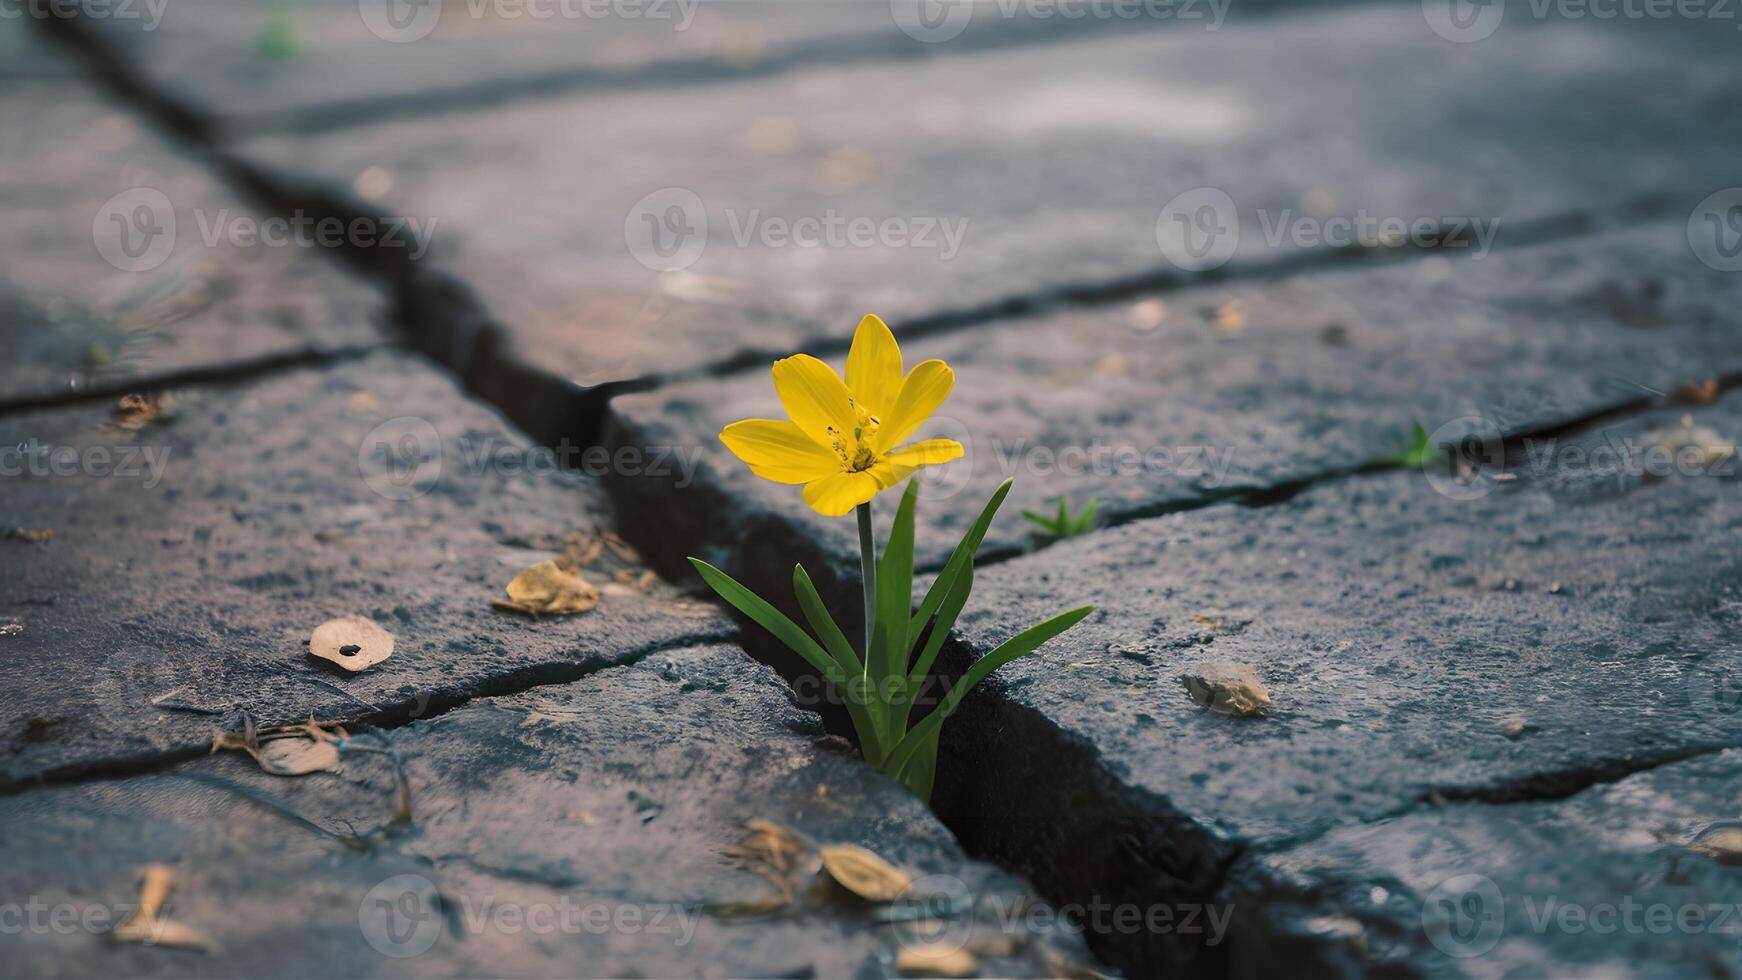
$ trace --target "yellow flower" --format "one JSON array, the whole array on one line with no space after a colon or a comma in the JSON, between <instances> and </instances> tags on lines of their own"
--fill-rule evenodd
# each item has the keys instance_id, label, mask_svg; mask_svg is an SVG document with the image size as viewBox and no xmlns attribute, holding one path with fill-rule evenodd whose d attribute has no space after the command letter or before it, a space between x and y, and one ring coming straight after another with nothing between
<instances>
[{"instance_id":1,"label":"yellow flower","mask_svg":"<svg viewBox=\"0 0 1742 980\"><path fill-rule=\"evenodd\" d=\"M859 323L847 360L845 382L827 363L803 353L774 362L772 373L776 392L792 421L753 419L728 424L719 437L758 476L783 484L805 484L804 500L824 516L843 516L923 466L944 463L963 455L963 446L951 439L932 439L901 446L948 397L954 382L953 372L943 360L926 360L904 375L901 351L888 327L876 315L868 315Z\"/></svg>"}]
</instances>

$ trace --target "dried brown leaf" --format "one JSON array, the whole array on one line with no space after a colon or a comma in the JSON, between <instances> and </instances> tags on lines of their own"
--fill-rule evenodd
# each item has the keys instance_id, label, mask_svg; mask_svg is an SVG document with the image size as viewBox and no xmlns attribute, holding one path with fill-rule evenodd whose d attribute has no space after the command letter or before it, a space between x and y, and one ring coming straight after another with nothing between
<instances>
[{"instance_id":1,"label":"dried brown leaf","mask_svg":"<svg viewBox=\"0 0 1742 980\"><path fill-rule=\"evenodd\" d=\"M20 527L0 528L0 538L4 538L34 542L53 540L54 532L50 529L35 529Z\"/></svg>"},{"instance_id":2,"label":"dried brown leaf","mask_svg":"<svg viewBox=\"0 0 1742 980\"><path fill-rule=\"evenodd\" d=\"M506 588L508 600L494 600L493 605L499 608L522 612L531 615L560 615L584 612L593 609L599 602L599 595L596 589L577 574L562 568L557 559L550 559L522 571L509 582Z\"/></svg>"},{"instance_id":3,"label":"dried brown leaf","mask_svg":"<svg viewBox=\"0 0 1742 980\"><path fill-rule=\"evenodd\" d=\"M1691 845L1691 849L1720 863L1729 865L1742 864L1742 827L1728 826L1711 829L1704 833Z\"/></svg>"},{"instance_id":4,"label":"dried brown leaf","mask_svg":"<svg viewBox=\"0 0 1742 980\"><path fill-rule=\"evenodd\" d=\"M1196 703L1218 713L1243 717L1263 717L1273 706L1268 692L1251 667L1240 664L1215 662L1199 665L1179 678Z\"/></svg>"},{"instance_id":5,"label":"dried brown leaf","mask_svg":"<svg viewBox=\"0 0 1742 980\"><path fill-rule=\"evenodd\" d=\"M867 849L853 845L834 845L821 848L821 858L824 867L838 883L860 897L873 902L890 902L900 897L912 884L912 878Z\"/></svg>"},{"instance_id":6,"label":"dried brown leaf","mask_svg":"<svg viewBox=\"0 0 1742 980\"><path fill-rule=\"evenodd\" d=\"M216 944L202 930L162 917L162 910L174 879L174 872L165 865L153 864L144 869L138 905L132 915L112 931L111 935L117 941L166 946L208 952L216 950Z\"/></svg>"},{"instance_id":7,"label":"dried brown leaf","mask_svg":"<svg viewBox=\"0 0 1742 980\"><path fill-rule=\"evenodd\" d=\"M975 956L966 949L947 944L925 944L905 947L898 953L896 967L901 974L943 977L965 977L973 975L978 969L979 964Z\"/></svg>"},{"instance_id":8,"label":"dried brown leaf","mask_svg":"<svg viewBox=\"0 0 1742 980\"><path fill-rule=\"evenodd\" d=\"M161 396L154 394L130 394L122 397L112 415L112 423L119 428L130 430L137 430L168 415L166 404Z\"/></svg>"},{"instance_id":9,"label":"dried brown leaf","mask_svg":"<svg viewBox=\"0 0 1742 980\"><path fill-rule=\"evenodd\" d=\"M638 553L629 543L616 533L607 531L602 536L603 543L622 561L632 564L641 564L641 559Z\"/></svg>"},{"instance_id":10,"label":"dried brown leaf","mask_svg":"<svg viewBox=\"0 0 1742 980\"><path fill-rule=\"evenodd\" d=\"M395 637L372 620L362 616L352 615L331 620L318 626L310 636L309 651L311 655L331 662L350 672L361 671L390 657L394 649Z\"/></svg>"}]
</instances>

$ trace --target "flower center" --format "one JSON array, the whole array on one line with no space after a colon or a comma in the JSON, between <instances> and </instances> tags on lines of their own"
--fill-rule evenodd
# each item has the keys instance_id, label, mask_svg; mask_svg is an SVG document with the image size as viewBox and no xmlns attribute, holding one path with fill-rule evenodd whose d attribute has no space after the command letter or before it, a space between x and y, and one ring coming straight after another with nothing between
<instances>
[{"instance_id":1,"label":"flower center","mask_svg":"<svg viewBox=\"0 0 1742 980\"><path fill-rule=\"evenodd\" d=\"M860 472L870 469L878 460L871 443L881 421L855 402L853 406L856 422L850 433L845 433L832 426L828 429L832 446L847 472Z\"/></svg>"}]
</instances>

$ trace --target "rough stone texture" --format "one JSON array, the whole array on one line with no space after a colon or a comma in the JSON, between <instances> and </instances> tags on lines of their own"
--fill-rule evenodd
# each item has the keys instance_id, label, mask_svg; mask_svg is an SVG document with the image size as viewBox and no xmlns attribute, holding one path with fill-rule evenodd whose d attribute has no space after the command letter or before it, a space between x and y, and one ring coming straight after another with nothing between
<instances>
[{"instance_id":1,"label":"rough stone texture","mask_svg":"<svg viewBox=\"0 0 1742 980\"><path fill-rule=\"evenodd\" d=\"M604 581L600 607L577 617L534 621L489 607L513 575L560 549L565 532L603 532L612 527L595 481L533 453L489 411L465 400L446 377L404 356L380 354L330 367L282 373L244 386L170 392L174 416L133 433L113 427L105 404L0 419L7 475L0 476L0 527L53 531L53 540L0 539L0 620L22 628L1 638L0 683L9 693L0 709L5 783L124 766L129 760L200 749L214 725L237 727L244 710L264 725L321 717L414 716L473 694L581 674L684 639L727 635L732 627L713 612L656 585L647 593L611 580L615 559L603 559L590 573ZM391 660L349 677L308 655L303 645L315 625L350 613L370 617L398 637Z\"/></svg>"},{"instance_id":2,"label":"rough stone texture","mask_svg":"<svg viewBox=\"0 0 1742 980\"><path fill-rule=\"evenodd\" d=\"M1620 976L1676 978L1733 976L1737 962L1736 870L1698 850L1712 832L1735 828L1736 803L1742 796L1742 753L1729 751L1598 785L1562 801L1497 806L1470 804L1434 807L1370 825L1340 829L1299 847L1243 863L1231 878L1240 929L1231 936L1236 976L1271 976L1278 961L1320 976L1413 973L1430 976Z\"/></svg>"},{"instance_id":3,"label":"rough stone texture","mask_svg":"<svg viewBox=\"0 0 1742 980\"><path fill-rule=\"evenodd\" d=\"M86 22L142 66L161 88L213 115L229 130L320 129L362 125L385 116L437 112L443 104L474 105L541 91L690 84L752 76L804 64L914 57L950 50L922 44L900 31L890 3L838 0L795 3L770 0L451 0L433 5L438 12L429 28L417 7L401 7L403 33L386 24L377 0L310 0L280 7L261 1L196 0L166 6L161 23L146 31L147 19L89 18ZM975 24L952 41L959 45L1011 43L1031 38L1142 25L1030 16L1019 5L1008 18L991 4L982 4Z\"/></svg>"},{"instance_id":4,"label":"rough stone texture","mask_svg":"<svg viewBox=\"0 0 1742 980\"><path fill-rule=\"evenodd\" d=\"M793 706L780 679L730 646L660 652L637 665L605 670L573 683L474 702L445 715L381 734L403 761L413 800L413 823L386 829L394 793L391 764L381 755L345 753L342 773L282 779L264 775L240 755L190 763L163 774L37 790L0 800L0 878L7 895L84 908L134 901L139 867L166 862L181 876L171 895L170 917L206 930L223 948L215 955L109 944L89 930L0 935L8 970L30 975L395 976L888 976L903 934L873 920L871 907L805 872L791 907L762 919L707 912L708 904L755 901L773 892L761 878L728 866L719 853L742 840L746 820L771 820L819 843L864 845L919 878L918 890L940 887L975 898L987 911L1031 900L1018 880L968 860L921 803L862 763L816 744L823 732L813 716ZM987 975L1064 975L1084 962L1080 945L1065 933L1003 930L984 916L960 920L954 939L979 949L1008 948L981 963ZM422 933L401 918L399 939L377 952L366 935L386 940L378 897L410 902L400 911L431 916ZM591 909L642 916L642 926L603 930ZM332 835L369 834L368 849L349 849ZM328 830L326 835L282 817L286 810Z\"/></svg>"},{"instance_id":5,"label":"rough stone texture","mask_svg":"<svg viewBox=\"0 0 1742 980\"><path fill-rule=\"evenodd\" d=\"M1426 28L1419 6L1404 4L1253 21L1219 31L1165 30L915 61L821 67L705 88L642 90L533 101L318 135L291 134L246 142L245 157L367 191L390 210L437 223L438 260L478 288L533 362L588 384L688 369L822 339L840 343L867 310L898 323L949 314L1016 311L1003 300L1136 278L1159 286L1177 277L1156 246L1155 220L1171 196L1208 184L1227 190L1240 209L1244 267L1300 252L1265 244L1262 223L1305 214L1500 218L1498 242L1523 237L1536 218L1569 227L1633 216L1643 196L1650 214L1682 221L1701 198L1730 181L1736 121L1721 108L1731 85L1732 32L1657 29L1610 30L1593 21L1520 27L1476 45L1449 45ZM706 218L705 248L693 265L663 275L637 261L627 241L652 246L648 224L699 230L701 216L651 193L675 187L695 193ZM837 230L837 246L797 247L778 237L791 221L835 218L907 221L886 235ZM952 256L936 222L967 220L966 231ZM904 229L936 247L885 245ZM1615 126L1621 112L1651 125Z\"/></svg>"},{"instance_id":6,"label":"rough stone texture","mask_svg":"<svg viewBox=\"0 0 1742 980\"><path fill-rule=\"evenodd\" d=\"M964 460L923 472L918 546L921 564L939 565L1000 481L1014 476L1015 486L984 547L988 553L1014 553L1036 542L1021 509L1045 511L1064 493L1076 508L1096 495L1104 520L1130 519L1354 469L1405 448L1416 420L1430 429L1478 416L1509 435L1548 428L1696 380L1742 371L1742 350L1727 312L1742 296L1742 280L1695 261L1678 222L1541 246L1476 261L1449 261L1437 256L1388 266L1165 294L1166 321L1150 330L1133 329L1132 308L1120 307L1001 322L902 345L908 363L941 356L958 372L954 395L918 435L956 438L970 449ZM707 539L744 568L784 556L791 535L814 542L829 563L851 571L858 551L851 522L822 519L805 506L798 490L757 479L716 440L722 426L739 418L782 416L766 367L615 400L624 442L703 453L698 486L679 491L711 503L695 512L704 523L677 540ZM1240 330L1216 327L1214 312L1235 303L1245 310ZM771 520L786 530L770 538L763 526Z\"/></svg>"},{"instance_id":7,"label":"rough stone texture","mask_svg":"<svg viewBox=\"0 0 1742 980\"><path fill-rule=\"evenodd\" d=\"M1738 668L1738 465L1733 461L1698 474L1645 477L1588 454L1679 422L1672 413L1560 445L1471 501L1442 496L1419 471L1340 480L1269 507L1222 506L1125 525L983 570L959 627L954 669L1045 614L1092 602L1100 611L1035 655L1002 669L953 722L940 767L940 812L971 848L1017 866L1062 900L1123 890L1127 901L1228 900L1222 882L1233 859L1416 809L1429 800L1552 800L1589 784L1738 742L1733 679ZM1275 702L1270 718L1244 720L1211 713L1193 703L1178 676L1206 660L1251 665ZM1126 947L1121 962L1155 966L1229 954L1153 935ZM1721 434L1742 431L1742 408L1731 399L1692 415ZM1027 789L1045 774L1052 784L1039 800Z\"/></svg>"},{"instance_id":8,"label":"rough stone texture","mask_svg":"<svg viewBox=\"0 0 1742 980\"><path fill-rule=\"evenodd\" d=\"M18 38L19 59L0 58L0 126L8 135L0 149L0 204L8 215L0 239L8 260L0 281L0 344L8 352L0 366L0 403L16 403L111 388L165 373L210 370L376 342L380 297L310 248L236 245L224 232L258 218L206 171L202 162L174 151L136 119L99 97L39 36L14 34L19 21L7 20L6 38ZM129 221L127 237L144 267L132 272L104 257L113 254L129 267L116 217ZM146 234L132 222L143 207L143 225L168 230L173 211L174 238ZM221 235L209 245L207 228Z\"/></svg>"}]
</instances>

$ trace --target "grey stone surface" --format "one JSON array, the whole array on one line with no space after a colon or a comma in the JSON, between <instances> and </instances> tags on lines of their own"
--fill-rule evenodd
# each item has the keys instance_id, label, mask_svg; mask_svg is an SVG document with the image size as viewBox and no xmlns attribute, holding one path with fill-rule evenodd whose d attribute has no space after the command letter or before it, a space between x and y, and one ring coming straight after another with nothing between
<instances>
[{"instance_id":1,"label":"grey stone surface","mask_svg":"<svg viewBox=\"0 0 1742 980\"><path fill-rule=\"evenodd\" d=\"M159 86L241 130L356 126L384 114L433 112L441 103L503 98L553 87L583 89L730 80L813 60L912 57L936 50L900 32L892 5L881 0L819 0L803 3L756 0L457 0L397 8L371 0L308 0L290 5L261 0L196 0L168 5L155 27L147 18L89 18L86 22L142 66ZM965 41L1004 39L1024 28L1061 33L1096 25L1053 18L1049 25L1027 17L996 17L989 3Z\"/></svg>"},{"instance_id":2,"label":"grey stone surface","mask_svg":"<svg viewBox=\"0 0 1742 980\"><path fill-rule=\"evenodd\" d=\"M644 591L614 581L610 557L591 570L604 595L599 607L580 616L533 621L489 606L516 573L562 549L565 532L601 533L614 527L595 479L557 469L553 457L532 451L492 413L464 399L447 377L406 356L379 354L325 368L281 373L246 385L168 392L173 415L133 432L115 427L106 404L11 416L0 421L0 445L8 446L0 496L0 528L53 532L52 540L34 541L11 532L0 543L0 621L18 627L1 636L0 682L10 694L0 706L4 784L106 769L202 748L214 725L238 726L245 710L263 725L321 717L412 717L468 696L578 675L682 640L729 635L731 624L660 584ZM369 617L398 637L391 660L348 677L309 656L304 645L315 625L351 613Z\"/></svg>"},{"instance_id":3,"label":"grey stone surface","mask_svg":"<svg viewBox=\"0 0 1742 980\"><path fill-rule=\"evenodd\" d=\"M970 449L965 459L923 472L918 546L921 564L939 565L1000 481L1012 476L1015 486L984 547L1010 554L1037 542L1020 509L1048 510L1063 493L1078 507L1096 495L1104 519L1130 519L1349 470L1404 449L1417 420L1430 430L1476 416L1509 435L1551 427L1696 380L1742 371L1742 351L1730 314L1742 281L1695 261L1677 222L1455 262L1435 256L1399 264L1177 292L1123 306L999 322L902 345L908 364L941 356L957 370L954 394L917 436L955 437ZM820 518L804 504L798 489L757 479L717 441L721 427L740 418L784 417L765 367L615 400L623 441L704 453L699 485L676 493L715 493L694 535L748 568L766 551L774 565L793 535L817 543L832 564L851 571L858 549L851 521ZM1236 304L1245 312L1238 331L1216 326L1214 312ZM1164 305L1166 319L1150 329L1137 329L1133 317ZM768 540L757 522L776 521L791 534Z\"/></svg>"},{"instance_id":4,"label":"grey stone surface","mask_svg":"<svg viewBox=\"0 0 1742 980\"><path fill-rule=\"evenodd\" d=\"M1087 602L1100 611L1038 653L1003 669L960 713L939 766L940 812L973 849L1009 861L1062 898L1123 891L1129 901L1227 901L1228 866L1239 858L1415 811L1432 801L1550 801L1593 784L1739 742L1734 681L1737 669L1738 464L1650 476L1591 453L1631 442L1643 467L1651 434L1680 422L1667 413L1559 444L1473 500L1442 496L1421 472L1402 471L1337 481L1268 507L1221 506L1125 525L983 570L958 627L959 656L983 654L1022 625ZM1206 711L1188 696L1179 675L1209 661L1252 666L1276 706L1268 718L1234 718ZM1131 955L1148 965L1224 959L1241 944L1209 950L1153 935ZM1742 430L1742 412L1732 398L1691 416L1721 434ZM1567 898L1592 901L1590 880L1572 877ZM1046 772L1054 782L1040 802L1024 790ZM1264 900L1247 893L1243 907L1263 914ZM1074 832L1062 838L1055 826L1070 814ZM1022 821L993 819L1026 805Z\"/></svg>"},{"instance_id":5,"label":"grey stone surface","mask_svg":"<svg viewBox=\"0 0 1742 980\"><path fill-rule=\"evenodd\" d=\"M192 762L162 774L35 790L0 800L5 894L84 910L134 901L139 867L164 862L178 871L169 917L204 930L222 947L213 954L110 944L89 929L8 931L0 940L8 971L23 975L370 976L889 976L906 933L873 919L873 908L817 877L801 856L794 902L764 918L727 915L718 906L760 900L774 891L762 878L728 865L720 852L742 840L746 821L768 820L818 843L864 845L917 878L916 893L937 885L974 898L988 910L1033 900L1019 881L968 859L920 802L855 759L821 747L815 717L791 705L783 681L730 646L662 651L633 666L605 670L573 683L474 702L444 715L357 740L375 745L383 737L402 760L412 798L412 822L386 828L396 789L386 757L346 751L341 773L282 779L265 775L239 754ZM1063 932L1004 929L986 915L961 919L951 939L987 951L980 968L988 975L1068 975L1086 965L1079 943ZM390 933L378 897L396 903L398 933ZM353 850L334 837L367 834L370 846ZM287 811L327 830L327 835L283 817Z\"/></svg>"},{"instance_id":6,"label":"grey stone surface","mask_svg":"<svg viewBox=\"0 0 1742 980\"><path fill-rule=\"evenodd\" d=\"M377 342L381 300L374 291L346 276L316 248L249 243L230 234L257 226L258 216L215 180L203 162L179 152L76 76L75 69L35 35L23 34L20 59L0 69L9 79L0 95L0 126L9 135L0 148L0 202L7 214L0 243L9 259L0 280L0 342L8 352L0 368L0 402L48 399L168 373L211 369ZM8 19L8 38L20 22Z\"/></svg>"},{"instance_id":7,"label":"grey stone surface","mask_svg":"<svg viewBox=\"0 0 1742 980\"><path fill-rule=\"evenodd\" d=\"M1427 807L1397 819L1333 831L1318 840L1241 864L1232 877L1239 926L1232 935L1236 976L1268 976L1283 958L1316 975L1538 976L1729 977L1739 968L1736 870L1729 855L1721 862L1702 852L1719 832L1734 831L1737 800L1742 793L1742 754L1731 751L1647 771L1555 802Z\"/></svg>"},{"instance_id":8,"label":"grey stone surface","mask_svg":"<svg viewBox=\"0 0 1742 980\"><path fill-rule=\"evenodd\" d=\"M1521 26L1474 45L1451 45L1428 30L1418 5L1398 4L1254 20L1217 31L1141 31L942 58L820 67L704 88L648 89L521 102L361 129L257 138L239 147L245 157L372 193L381 206L437 224L438 261L481 289L493 312L512 328L524 358L588 384L709 365L751 351L781 352L819 338L841 343L868 310L898 325L951 311L1020 312L1002 301L1135 277L1161 284L1186 276L1161 256L1156 219L1173 196L1207 185L1231 194L1243 232L1235 269L1288 258L1311 248L1265 242L1265 226L1306 216L1499 219L1496 242L1523 237L1538 218L1571 227L1630 214L1643 196L1651 213L1682 222L1700 199L1730 181L1736 126L1722 111L1734 48L1728 31L1612 30L1594 21ZM791 245L794 222L801 235L834 244ZM961 233L951 248L944 223Z\"/></svg>"}]
</instances>

